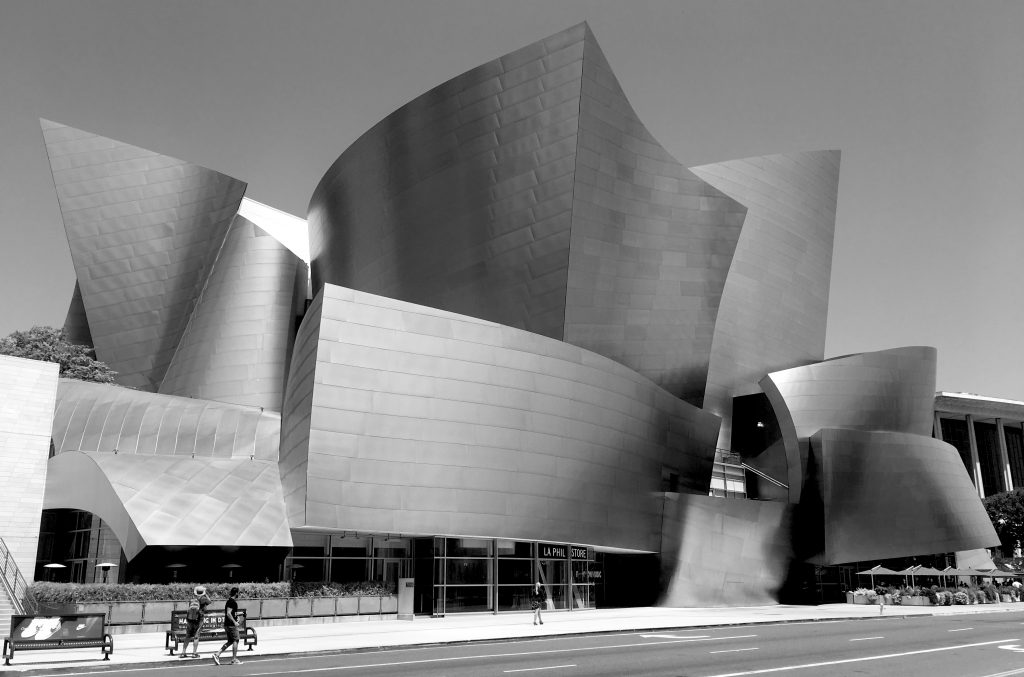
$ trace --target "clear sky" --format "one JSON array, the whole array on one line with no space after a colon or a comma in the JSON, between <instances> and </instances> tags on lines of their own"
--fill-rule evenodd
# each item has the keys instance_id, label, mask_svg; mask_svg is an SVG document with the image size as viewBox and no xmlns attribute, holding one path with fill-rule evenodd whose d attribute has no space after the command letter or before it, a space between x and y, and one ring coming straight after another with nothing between
<instances>
[{"instance_id":1,"label":"clear sky","mask_svg":"<svg viewBox=\"0 0 1024 677\"><path fill-rule=\"evenodd\" d=\"M249 182L248 197L303 217L313 188L336 157L363 132L406 101L470 68L585 20L589 23L641 120L677 159L688 166L763 154L837 148L843 151L832 278L826 357L906 345L933 345L939 349L938 389L1024 400L1024 4L1018 0L606 0L207 0L0 0L0 335L36 324L62 325L75 279L39 127L41 116L206 166Z\"/></svg>"}]
</instances>

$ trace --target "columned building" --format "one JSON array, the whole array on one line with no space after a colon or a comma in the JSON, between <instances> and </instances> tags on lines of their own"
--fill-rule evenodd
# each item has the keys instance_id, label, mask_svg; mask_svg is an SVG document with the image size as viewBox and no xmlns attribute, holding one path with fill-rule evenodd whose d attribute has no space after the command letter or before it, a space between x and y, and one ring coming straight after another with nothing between
<instances>
[{"instance_id":1,"label":"columned building","mask_svg":"<svg viewBox=\"0 0 1024 677\"><path fill-rule=\"evenodd\" d=\"M1024 487L1024 402L983 396L969 393L938 392L935 398L934 436L956 448L980 497Z\"/></svg>"}]
</instances>

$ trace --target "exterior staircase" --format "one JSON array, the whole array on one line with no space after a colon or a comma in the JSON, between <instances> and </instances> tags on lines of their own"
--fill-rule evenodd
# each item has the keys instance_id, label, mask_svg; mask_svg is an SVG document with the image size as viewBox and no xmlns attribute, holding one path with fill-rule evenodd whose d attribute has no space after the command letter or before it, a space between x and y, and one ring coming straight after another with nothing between
<instances>
[{"instance_id":1,"label":"exterior staircase","mask_svg":"<svg viewBox=\"0 0 1024 677\"><path fill-rule=\"evenodd\" d=\"M24 604L27 600L28 589L27 584L11 554L5 542L0 537L0 636L6 635L10 627L11 615L25 613Z\"/></svg>"}]
</instances>

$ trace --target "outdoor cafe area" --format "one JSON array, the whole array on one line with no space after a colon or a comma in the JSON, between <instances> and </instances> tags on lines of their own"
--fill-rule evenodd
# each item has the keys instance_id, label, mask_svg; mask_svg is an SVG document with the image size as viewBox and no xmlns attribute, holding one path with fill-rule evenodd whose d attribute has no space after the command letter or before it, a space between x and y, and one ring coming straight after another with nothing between
<instances>
[{"instance_id":1,"label":"outdoor cafe area","mask_svg":"<svg viewBox=\"0 0 1024 677\"><path fill-rule=\"evenodd\" d=\"M940 569L924 565L912 565L902 569L891 569L880 564L873 567L856 572L859 587L846 593L849 604L935 605L1006 603L1024 601L1021 582L1024 572L1000 568L984 569L947 567Z\"/></svg>"}]
</instances>

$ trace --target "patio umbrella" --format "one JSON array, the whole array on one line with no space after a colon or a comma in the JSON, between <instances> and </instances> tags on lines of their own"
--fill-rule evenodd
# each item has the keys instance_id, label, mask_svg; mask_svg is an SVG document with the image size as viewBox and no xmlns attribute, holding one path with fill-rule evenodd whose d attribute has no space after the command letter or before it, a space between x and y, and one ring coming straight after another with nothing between
<instances>
[{"instance_id":1,"label":"patio umbrella","mask_svg":"<svg viewBox=\"0 0 1024 677\"><path fill-rule=\"evenodd\" d=\"M871 588L874 589L873 575L894 575L900 573L895 571L882 566L883 565L877 565L865 571L857 572L857 575L869 575L871 578Z\"/></svg>"},{"instance_id":2,"label":"patio umbrella","mask_svg":"<svg viewBox=\"0 0 1024 677\"><path fill-rule=\"evenodd\" d=\"M944 572L931 567L921 566L916 569L914 573L915 575L930 576L944 576Z\"/></svg>"},{"instance_id":3,"label":"patio umbrella","mask_svg":"<svg viewBox=\"0 0 1024 677\"><path fill-rule=\"evenodd\" d=\"M95 565L103 570L103 582L106 583L107 581L108 573L110 568L119 566L115 563L107 562L102 562Z\"/></svg>"},{"instance_id":4,"label":"patio umbrella","mask_svg":"<svg viewBox=\"0 0 1024 677\"><path fill-rule=\"evenodd\" d=\"M912 565L903 570L896 573L903 575L909 575L911 580L911 586L913 587L915 584L914 579L914 575L916 571L922 567L922 565Z\"/></svg>"}]
</instances>

